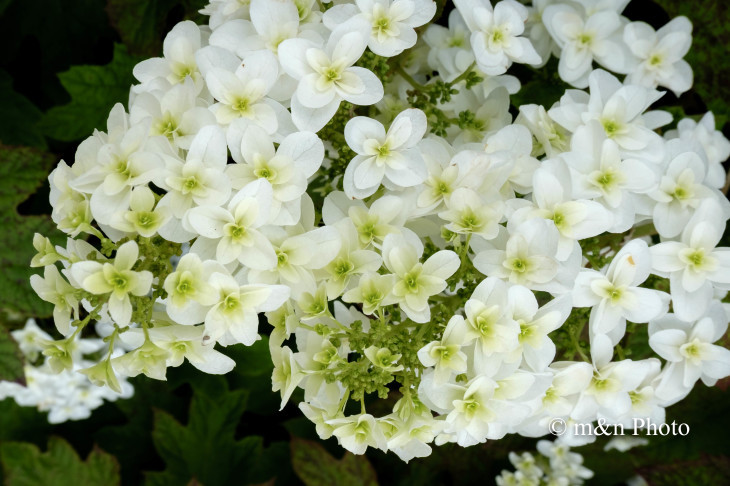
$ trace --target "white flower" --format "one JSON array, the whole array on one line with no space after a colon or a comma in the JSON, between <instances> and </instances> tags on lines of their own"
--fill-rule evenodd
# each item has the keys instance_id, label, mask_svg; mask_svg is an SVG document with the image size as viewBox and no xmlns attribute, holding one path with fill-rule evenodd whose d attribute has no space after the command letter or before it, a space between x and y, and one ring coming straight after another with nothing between
<instances>
[{"instance_id":1,"label":"white flower","mask_svg":"<svg viewBox=\"0 0 730 486\"><path fill-rule=\"evenodd\" d=\"M528 8L528 16L525 27L526 33L539 56L543 61L535 67L541 67L546 64L553 53L557 56L560 50L555 42L550 35L543 22L543 15L545 8L556 2L554 0L534 0Z\"/></svg>"},{"instance_id":2,"label":"white flower","mask_svg":"<svg viewBox=\"0 0 730 486\"><path fill-rule=\"evenodd\" d=\"M396 364L400 359L402 355L400 354L394 354L387 348L379 348L373 345L364 350L365 355L371 362L375 366L386 371L395 372L402 370L405 366Z\"/></svg>"},{"instance_id":3,"label":"white flower","mask_svg":"<svg viewBox=\"0 0 730 486\"><path fill-rule=\"evenodd\" d=\"M148 271L133 271L132 267L137 263L139 250L135 241L128 241L119 247L113 263L92 261L85 261L74 263L71 267L70 271L74 279L81 284L82 289L97 295L109 294L108 306L111 317L120 327L129 325L132 314L132 306L129 295L140 296L147 294L152 284L153 274Z\"/></svg>"},{"instance_id":4,"label":"white flower","mask_svg":"<svg viewBox=\"0 0 730 486\"><path fill-rule=\"evenodd\" d=\"M55 265L49 265L44 268L44 276L34 275L30 277L30 285L40 298L54 305L53 316L55 324L60 333L66 336L70 333L70 326L72 313L77 319L79 314L79 301L75 295L74 288L63 278Z\"/></svg>"},{"instance_id":5,"label":"white flower","mask_svg":"<svg viewBox=\"0 0 730 486\"><path fill-rule=\"evenodd\" d=\"M363 313L369 315L374 314L377 309L397 302L399 300L391 293L395 283L395 275L383 275L372 273L363 275L360 279L357 286L352 289L347 291L342 297L343 301L348 302L362 303L363 307Z\"/></svg>"},{"instance_id":6,"label":"white flower","mask_svg":"<svg viewBox=\"0 0 730 486\"><path fill-rule=\"evenodd\" d=\"M503 205L501 201L494 201L490 203L479 197L477 193L467 188L459 188L452 193L446 205L448 210L439 213L440 218L450 223L444 226L452 232L459 234L476 234L487 240L495 238L499 231L499 223L503 215Z\"/></svg>"},{"instance_id":7,"label":"white flower","mask_svg":"<svg viewBox=\"0 0 730 486\"><path fill-rule=\"evenodd\" d=\"M474 116L470 126L463 128L456 126L450 126L448 132L453 140L453 144L457 147L471 142L480 143L484 141L486 135L493 134L503 128L508 127L512 119L509 110L510 102L509 93L505 87L499 86L487 92L480 85L469 90L463 88L446 103L442 103L443 109L459 113L469 110ZM492 140L501 138L497 137Z\"/></svg>"},{"instance_id":8,"label":"white flower","mask_svg":"<svg viewBox=\"0 0 730 486\"><path fill-rule=\"evenodd\" d=\"M608 230L612 232L622 232L630 228L634 223L636 212L633 194L650 192L655 186L657 178L656 169L639 159L624 159L617 143L606 136L599 123L592 120L588 125L580 127L575 133L571 141L571 151L558 156L569 166L575 197L594 199L613 213L613 223Z\"/></svg>"},{"instance_id":9,"label":"white flower","mask_svg":"<svg viewBox=\"0 0 730 486\"><path fill-rule=\"evenodd\" d=\"M280 411L284 408L291 395L306 375L302 371L296 360L294 355L289 347L285 346L282 348L273 348L271 351L274 368L272 374L272 391L281 391L282 398L281 402Z\"/></svg>"},{"instance_id":10,"label":"white flower","mask_svg":"<svg viewBox=\"0 0 730 486\"><path fill-rule=\"evenodd\" d=\"M489 1L483 0L455 0L455 4L472 33L470 40L478 67L485 73L492 76L503 74L513 62L536 65L541 63L541 59L528 39L521 36L524 30L528 12L524 6L513 0L501 0L493 9Z\"/></svg>"},{"instance_id":11,"label":"white flower","mask_svg":"<svg viewBox=\"0 0 730 486\"><path fill-rule=\"evenodd\" d=\"M209 24L212 29L219 29L226 21L234 19L248 19L250 11L250 0L211 0L199 13L210 16Z\"/></svg>"},{"instance_id":12,"label":"white flower","mask_svg":"<svg viewBox=\"0 0 730 486\"><path fill-rule=\"evenodd\" d=\"M368 209L362 201L354 201L350 199L342 192L333 192L326 197L323 207L323 219L326 224L333 225L344 218L349 218L354 225L358 233L361 245L364 249L370 246L380 247L385 237L392 233L403 233L409 231L402 227L408 216L404 201L399 197L391 195L381 197L374 201Z\"/></svg>"},{"instance_id":13,"label":"white flower","mask_svg":"<svg viewBox=\"0 0 730 486\"><path fill-rule=\"evenodd\" d=\"M473 260L475 268L484 274L509 280L509 282L522 285L534 290L555 289L563 287L556 280L560 267L555 257L559 238L559 234L555 226L542 219L536 218L527 221L514 229L506 243L503 250L497 249L488 249L478 252Z\"/></svg>"},{"instance_id":14,"label":"white flower","mask_svg":"<svg viewBox=\"0 0 730 486\"><path fill-rule=\"evenodd\" d=\"M363 414L330 420L326 423L333 427L332 435L338 438L340 445L354 454L364 454L368 447L372 447L387 451L387 442L379 425L371 414Z\"/></svg>"},{"instance_id":15,"label":"white flower","mask_svg":"<svg viewBox=\"0 0 730 486\"><path fill-rule=\"evenodd\" d=\"M275 56L267 51L259 51L251 56L233 72L220 67L213 67L206 73L206 83L211 93L218 102L209 107L216 117L219 124L226 125L239 118L245 118L259 125L268 133L272 134L276 132L279 127L276 113L282 111L279 104L266 96L278 78L278 63Z\"/></svg>"},{"instance_id":16,"label":"white flower","mask_svg":"<svg viewBox=\"0 0 730 486\"><path fill-rule=\"evenodd\" d=\"M681 241L666 241L651 247L654 270L660 275L669 277L674 313L683 320L694 321L704 314L713 296L713 287L730 291L730 248L715 248L721 239L726 220L718 203L711 199L704 202L682 232Z\"/></svg>"},{"instance_id":17,"label":"white flower","mask_svg":"<svg viewBox=\"0 0 730 486\"><path fill-rule=\"evenodd\" d=\"M620 41L623 28L622 20L615 11L604 10L585 16L577 9L568 4L549 5L544 9L543 20L545 27L562 50L558 69L560 77L568 83L580 88L588 87L588 76L591 72L594 59L612 71L622 73L628 72L630 66L628 48Z\"/></svg>"},{"instance_id":18,"label":"white flower","mask_svg":"<svg viewBox=\"0 0 730 486\"><path fill-rule=\"evenodd\" d=\"M730 157L730 142L716 126L715 118L712 112L707 112L698 123L690 118L685 118L679 121L676 130L671 130L666 133L667 138L678 138L687 143L697 142L702 146L709 163L705 183L714 188L724 187L726 175L722 163Z\"/></svg>"},{"instance_id":19,"label":"white flower","mask_svg":"<svg viewBox=\"0 0 730 486\"><path fill-rule=\"evenodd\" d=\"M387 133L380 122L366 117L355 117L348 122L345 128L345 139L352 150L357 153L348 166L343 177L343 184L346 194L352 198L363 199L373 194L383 182L388 188L411 187L421 183L426 177L425 164L416 146L426 132L427 122L425 114L419 109L409 109L400 113L393 121Z\"/></svg>"},{"instance_id":20,"label":"white flower","mask_svg":"<svg viewBox=\"0 0 730 486\"><path fill-rule=\"evenodd\" d=\"M671 140L666 143L667 154L661 177L658 186L647 195L655 202L652 214L654 224L659 234L664 237L669 238L679 235L686 226L703 201L715 198L722 200L724 197L703 184L707 167L707 163L700 154L678 140Z\"/></svg>"},{"instance_id":21,"label":"white flower","mask_svg":"<svg viewBox=\"0 0 730 486\"><path fill-rule=\"evenodd\" d=\"M97 161L89 170L70 181L70 186L80 192L91 194L90 208L95 220L107 225L115 213L128 207L133 187L146 184L155 178L162 167L161 150L156 146L158 139L148 139L149 128L148 123L142 122L122 131L117 137L109 137L107 143L99 147L95 157ZM114 115L123 119L126 126L127 116L119 103L112 111L110 121Z\"/></svg>"},{"instance_id":22,"label":"white flower","mask_svg":"<svg viewBox=\"0 0 730 486\"><path fill-rule=\"evenodd\" d=\"M52 337L49 335L38 326L35 320L31 318L27 320L24 327L10 332L12 337L18 345L20 351L32 361L36 360L41 351L45 350L44 341L51 341Z\"/></svg>"},{"instance_id":23,"label":"white flower","mask_svg":"<svg viewBox=\"0 0 730 486\"><path fill-rule=\"evenodd\" d=\"M474 445L489 439L499 439L505 435L510 425L517 423L526 415L528 407L494 398L497 383L485 375L478 376L463 385L451 384L436 385L433 380L433 373L426 373L422 379L418 396L433 410L446 415L445 432L455 434L457 443L463 447Z\"/></svg>"},{"instance_id":24,"label":"white flower","mask_svg":"<svg viewBox=\"0 0 730 486\"><path fill-rule=\"evenodd\" d=\"M187 211L195 206L215 206L223 204L229 199L231 191L231 183L224 173L227 162L227 152L225 138L222 130L216 126L202 128L192 142L184 163L174 157L165 157L165 169L155 181L156 184L167 191L158 202L158 208L168 208L174 217L160 229L160 234L168 240L178 242L187 242L196 235L183 229L181 221Z\"/></svg>"},{"instance_id":25,"label":"white flower","mask_svg":"<svg viewBox=\"0 0 730 486\"><path fill-rule=\"evenodd\" d=\"M166 380L167 360L171 354L149 340L145 340L140 346L132 351L112 359L113 370L124 376L132 377L142 374L154 379L161 380Z\"/></svg>"},{"instance_id":26,"label":"white flower","mask_svg":"<svg viewBox=\"0 0 730 486\"><path fill-rule=\"evenodd\" d=\"M446 383L453 374L459 374L467 372L467 357L465 353L461 351L462 346L467 342L466 333L467 329L464 318L458 315L451 318L443 333L441 341L432 341L418 351L418 357L421 363L427 367L434 367L433 378L436 385Z\"/></svg>"},{"instance_id":27,"label":"white flower","mask_svg":"<svg viewBox=\"0 0 730 486\"><path fill-rule=\"evenodd\" d=\"M130 210L114 214L109 223L112 228L128 233L135 233L148 238L154 236L158 231L171 217L171 212L169 208L158 205L155 208L155 195L149 187L145 186L138 186L132 190L129 204Z\"/></svg>"},{"instance_id":28,"label":"white flower","mask_svg":"<svg viewBox=\"0 0 730 486\"><path fill-rule=\"evenodd\" d=\"M599 120L607 137L613 140L623 151L653 162L660 162L664 154L662 139L652 130L671 122L671 115L666 112L655 111L644 113L650 105L660 98L664 94L656 90L634 85L624 85L615 77L605 71L598 69L590 73L588 80L590 88L590 97L579 91L568 90L558 105L554 105L548 112L550 117L569 131L575 132L579 126L586 124L591 120Z\"/></svg>"},{"instance_id":29,"label":"white flower","mask_svg":"<svg viewBox=\"0 0 730 486\"><path fill-rule=\"evenodd\" d=\"M569 417L574 408L580 393L586 389L592 380L594 368L587 362L566 362L553 363L549 369L554 375L550 386L545 392L541 400L541 404L548 415L548 419ZM547 422L544 428L540 429L539 435L544 434L547 429Z\"/></svg>"},{"instance_id":30,"label":"white flower","mask_svg":"<svg viewBox=\"0 0 730 486\"><path fill-rule=\"evenodd\" d=\"M273 191L273 201L270 217L272 225L291 225L299 222L301 205L300 200L306 190L309 178L320 168L324 155L324 147L321 140L312 132L299 132L291 134L281 140L279 146L275 149L271 137L262 129L255 125L243 122L228 130L232 156L237 163L226 167L225 172L234 189L241 189L249 183L258 179L265 179L270 183Z\"/></svg>"},{"instance_id":31,"label":"white flower","mask_svg":"<svg viewBox=\"0 0 730 486\"><path fill-rule=\"evenodd\" d=\"M563 295L555 298L540 308L533 292L517 284L508 289L508 307L506 316L518 325L519 331L517 337L519 345L518 349L521 353L524 361L530 369L536 372L544 372L555 357L556 349L555 345L548 335L563 325L572 310L572 299L570 295Z\"/></svg>"},{"instance_id":32,"label":"white flower","mask_svg":"<svg viewBox=\"0 0 730 486\"><path fill-rule=\"evenodd\" d=\"M130 124L136 124L147 118L151 118L150 129L150 136L164 135L178 147L186 150L189 149L194 136L198 133L203 126L216 124L215 116L208 109L207 101L197 96L197 90L194 83L190 78L170 88L138 93L130 107Z\"/></svg>"},{"instance_id":33,"label":"white flower","mask_svg":"<svg viewBox=\"0 0 730 486\"><path fill-rule=\"evenodd\" d=\"M692 25L686 17L681 16L674 19L655 32L651 26L643 22L631 22L626 26L623 36L625 43L640 62L627 76L627 82L653 88L659 85L669 88L678 96L691 88L693 79L692 69L687 62L682 59L688 53L692 39L691 35Z\"/></svg>"},{"instance_id":34,"label":"white flower","mask_svg":"<svg viewBox=\"0 0 730 486\"><path fill-rule=\"evenodd\" d=\"M272 284L279 283L287 285L291 290L294 297L298 299L304 293L314 293L317 287L317 279L314 272L326 266L337 256L342 244L341 238L335 227L321 227L305 232L300 232L301 228L294 227L289 233L281 229L269 227L266 234L274 249L276 256L276 264L274 268L265 270L255 269L250 269L248 277L251 282Z\"/></svg>"},{"instance_id":35,"label":"white flower","mask_svg":"<svg viewBox=\"0 0 730 486\"><path fill-rule=\"evenodd\" d=\"M333 30L353 19L368 21L371 26L371 32L368 42L368 46L372 52L380 56L393 57L410 48L416 44L417 36L414 29L423 25L430 21L436 12L436 3L432 0L359 0L354 4L344 4L336 5L326 11L322 19L324 25Z\"/></svg>"},{"instance_id":36,"label":"white flower","mask_svg":"<svg viewBox=\"0 0 730 486\"><path fill-rule=\"evenodd\" d=\"M163 45L163 58L152 58L141 62L135 66L133 72L135 77L142 83L139 87L138 91L146 91L159 85L160 79L172 84L182 83L188 78L192 79L199 93L204 85L202 77L197 67L195 53L202 45L205 37L197 24L191 21L184 21L177 24L166 36Z\"/></svg>"},{"instance_id":37,"label":"white flower","mask_svg":"<svg viewBox=\"0 0 730 486\"><path fill-rule=\"evenodd\" d=\"M671 314L650 324L649 329L649 344L654 351L668 362L659 378L656 387L656 394L668 404L674 403L685 396L692 388L697 380L701 378L706 385L713 386L717 380L730 376L730 350L720 346L712 344L723 336L727 329L727 318L721 306L714 304L706 316L693 323L688 323L677 318Z\"/></svg>"},{"instance_id":38,"label":"white flower","mask_svg":"<svg viewBox=\"0 0 730 486\"><path fill-rule=\"evenodd\" d=\"M431 68L438 71L444 81L450 82L468 69L474 61L474 55L471 48L470 40L470 31L459 11L455 8L449 15L447 28L437 24L429 24L423 36L423 40L430 48L428 55L428 63Z\"/></svg>"},{"instance_id":39,"label":"white flower","mask_svg":"<svg viewBox=\"0 0 730 486\"><path fill-rule=\"evenodd\" d=\"M221 273L214 273L209 279L209 283L217 294L217 302L210 308L205 317L205 334L203 338L203 344L211 344L217 341L223 344L240 343L250 346L258 339L258 313L276 310L289 298L289 290L286 286L274 285L241 285L234 279L228 275ZM232 339L224 338L228 334Z\"/></svg>"},{"instance_id":40,"label":"white flower","mask_svg":"<svg viewBox=\"0 0 730 486\"><path fill-rule=\"evenodd\" d=\"M261 0L250 0L250 21L242 18L233 19L214 29L210 39L210 45L224 48L247 61L250 54L263 49L267 49L276 54L280 43L287 39L302 37L314 40L321 40L318 31L322 31L321 25L300 23L300 18L297 2L290 0L281 1Z\"/></svg>"},{"instance_id":41,"label":"white flower","mask_svg":"<svg viewBox=\"0 0 730 486\"><path fill-rule=\"evenodd\" d=\"M214 345L203 345L204 328L200 326L172 325L154 328L149 331L150 339L159 347L168 352L167 361L167 366L172 367L180 366L185 358L195 367L204 373L214 374L225 374L231 371L235 365L234 360L214 349Z\"/></svg>"},{"instance_id":42,"label":"white flower","mask_svg":"<svg viewBox=\"0 0 730 486\"><path fill-rule=\"evenodd\" d=\"M342 243L339 253L327 265L324 270L329 276L327 283L328 298L334 299L342 294L349 286L351 278L355 275L378 271L382 263L380 255L374 251L361 249L360 245L359 236L353 224L349 221L343 221L336 226L340 233Z\"/></svg>"},{"instance_id":43,"label":"white flower","mask_svg":"<svg viewBox=\"0 0 730 486\"><path fill-rule=\"evenodd\" d=\"M536 146L533 152L536 157L543 153L550 158L558 154L568 150L570 139L570 134L556 122L552 120L544 107L540 105L528 104L524 104L519 107L520 113L516 119L516 123L520 123L526 126L535 138Z\"/></svg>"},{"instance_id":44,"label":"white flower","mask_svg":"<svg viewBox=\"0 0 730 486\"><path fill-rule=\"evenodd\" d=\"M516 321L510 318L508 311L507 286L503 281L495 277L488 277L478 285L464 307L466 318L466 332L463 342L468 343L474 341L474 368L485 371L492 367L496 362L500 363L519 346L518 337L521 328ZM497 359L490 359L493 355Z\"/></svg>"},{"instance_id":45,"label":"white flower","mask_svg":"<svg viewBox=\"0 0 730 486\"><path fill-rule=\"evenodd\" d=\"M418 239L413 241L407 240L399 235L388 235L384 240L382 253L385 266L396 275L396 281L393 290L393 295L398 298L398 302L401 308L411 320L420 323L428 322L430 318L430 308L428 304L429 297L443 291L447 287L446 280L458 270L460 263L458 256L453 251L443 250L435 253L422 263L418 262L423 253L423 247Z\"/></svg>"},{"instance_id":46,"label":"white flower","mask_svg":"<svg viewBox=\"0 0 730 486\"><path fill-rule=\"evenodd\" d=\"M251 183L237 193L231 200L226 209L216 206L200 206L192 209L187 212L183 223L188 231L194 231L203 238L197 238L190 251L206 257L213 257L224 265L236 260L253 269L266 270L276 267L276 255L270 241L258 229L268 222L272 196L271 185L265 180L258 180Z\"/></svg>"},{"instance_id":47,"label":"white flower","mask_svg":"<svg viewBox=\"0 0 730 486\"><path fill-rule=\"evenodd\" d=\"M636 239L622 247L604 273L590 269L584 270L578 274L573 291L573 304L577 307L592 307L589 325L592 334L608 334L614 344L624 336L626 320L639 323L648 322L661 316L668 311L669 295L660 291L639 287L648 277L651 270L652 260L646 241Z\"/></svg>"},{"instance_id":48,"label":"white flower","mask_svg":"<svg viewBox=\"0 0 730 486\"><path fill-rule=\"evenodd\" d=\"M560 260L565 260L575 248L576 242L580 240L598 235L606 231L613 225L613 215L598 202L572 197L571 177L567 167L558 160L548 162L544 162L540 168L534 172L533 178L532 205L519 208L509 218L510 224L518 224L523 221L536 217L552 220L560 234L556 257Z\"/></svg>"},{"instance_id":49,"label":"white flower","mask_svg":"<svg viewBox=\"0 0 730 486\"><path fill-rule=\"evenodd\" d=\"M188 253L180 259L174 272L170 273L165 280L164 288L167 293L166 312L175 323L187 325L194 325L203 321L209 307L216 302L216 295L208 281L211 275L216 272L220 273L225 271L220 263L210 260L203 262L196 253Z\"/></svg>"},{"instance_id":50,"label":"white flower","mask_svg":"<svg viewBox=\"0 0 730 486\"><path fill-rule=\"evenodd\" d=\"M654 373L659 364L657 358L652 358L639 361L626 360L614 362L609 362L613 349L606 336L601 335L592 344L594 360L594 375L587 387L582 393L570 417L578 421L593 421L598 412L610 422L614 421L631 410L632 403L630 393L637 389L647 376Z\"/></svg>"},{"instance_id":51,"label":"white flower","mask_svg":"<svg viewBox=\"0 0 730 486\"><path fill-rule=\"evenodd\" d=\"M428 137L420 142L418 146L421 152L428 174L424 181L416 202L420 211L433 211L443 208L442 203L460 186L459 175L459 167L451 163L454 151L450 144L443 139L432 137Z\"/></svg>"},{"instance_id":52,"label":"white flower","mask_svg":"<svg viewBox=\"0 0 730 486\"><path fill-rule=\"evenodd\" d=\"M279 45L279 59L284 70L298 82L297 89L291 100L292 117L295 125L301 130L319 131L330 120L337 110L342 100L358 105L372 105L381 99L383 95L382 82L370 71L360 67L353 66L362 55L369 39L370 26L365 22L351 22L332 31L325 47L311 41L303 39L287 39Z\"/></svg>"}]
</instances>

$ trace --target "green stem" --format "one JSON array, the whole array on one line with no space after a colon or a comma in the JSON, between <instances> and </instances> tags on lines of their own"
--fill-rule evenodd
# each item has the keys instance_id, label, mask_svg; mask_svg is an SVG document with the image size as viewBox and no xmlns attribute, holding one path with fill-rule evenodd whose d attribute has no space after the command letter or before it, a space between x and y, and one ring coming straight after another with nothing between
<instances>
[{"instance_id":1,"label":"green stem","mask_svg":"<svg viewBox=\"0 0 730 486\"><path fill-rule=\"evenodd\" d=\"M403 69L400 65L396 65L395 68L396 72L402 77L415 89L419 91L425 91L425 86L419 83Z\"/></svg>"},{"instance_id":2,"label":"green stem","mask_svg":"<svg viewBox=\"0 0 730 486\"><path fill-rule=\"evenodd\" d=\"M580 355L583 360L590 363L592 362L583 351L580 346L580 343L578 339L585 325L585 322L583 322L576 333L569 333L571 341L574 347L576 352Z\"/></svg>"},{"instance_id":3,"label":"green stem","mask_svg":"<svg viewBox=\"0 0 730 486\"><path fill-rule=\"evenodd\" d=\"M349 389L346 389L342 399L339 404L338 409L344 412L344 409L346 405L350 395L350 393Z\"/></svg>"},{"instance_id":4,"label":"green stem","mask_svg":"<svg viewBox=\"0 0 730 486\"><path fill-rule=\"evenodd\" d=\"M105 303L102 302L95 307L84 319L80 321L76 324L76 328L71 337L69 338L71 339L75 338L76 335L79 334L92 318L98 317L98 313L101 309Z\"/></svg>"},{"instance_id":5,"label":"green stem","mask_svg":"<svg viewBox=\"0 0 730 486\"><path fill-rule=\"evenodd\" d=\"M105 342L108 338L108 352L105 361L109 361L113 352L116 339L119 333L119 329L115 324L115 328L112 334L105 339Z\"/></svg>"},{"instance_id":6,"label":"green stem","mask_svg":"<svg viewBox=\"0 0 730 486\"><path fill-rule=\"evenodd\" d=\"M469 74L470 73L471 73L476 66L476 61L474 61L465 71L456 78L447 84L450 88L451 87L466 79Z\"/></svg>"}]
</instances>

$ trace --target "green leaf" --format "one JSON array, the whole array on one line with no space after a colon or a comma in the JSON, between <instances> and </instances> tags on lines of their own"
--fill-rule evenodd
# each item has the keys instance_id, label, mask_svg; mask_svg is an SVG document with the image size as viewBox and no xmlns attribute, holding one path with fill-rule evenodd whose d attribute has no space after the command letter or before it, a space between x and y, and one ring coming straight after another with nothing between
<instances>
[{"instance_id":1,"label":"green leaf","mask_svg":"<svg viewBox=\"0 0 730 486\"><path fill-rule=\"evenodd\" d=\"M91 134L95 128L105 127L108 114L115 103L120 102L127 103L129 96L130 87L134 80L131 70L141 59L128 53L125 46L117 44L114 49L114 58L109 64L102 66L73 66L69 70L58 75L62 84L71 96L71 102L65 105L51 108L40 121L40 126L44 133L54 139L62 141L74 141L79 140Z\"/></svg>"},{"instance_id":2,"label":"green leaf","mask_svg":"<svg viewBox=\"0 0 730 486\"><path fill-rule=\"evenodd\" d=\"M273 370L273 364L271 357L267 336L263 336L251 346L232 346L220 350L236 361L235 372L245 377L264 376L270 377Z\"/></svg>"},{"instance_id":3,"label":"green leaf","mask_svg":"<svg viewBox=\"0 0 730 486\"><path fill-rule=\"evenodd\" d=\"M511 96L511 101L514 106L518 107L525 104L537 104L542 105L548 108L558 101L565 91L565 85L558 83L552 83L542 79L538 79L527 82L523 85L518 93Z\"/></svg>"},{"instance_id":4,"label":"green leaf","mask_svg":"<svg viewBox=\"0 0 730 486\"><path fill-rule=\"evenodd\" d=\"M48 442L48 448L47 452L41 452L35 445L19 442L10 442L0 445L0 456L6 475L5 486L37 486L42 485L65 486L114 486L120 484L119 467L114 457L96 448L88 455L87 461L82 461L70 445L62 439L57 437L51 437Z\"/></svg>"},{"instance_id":5,"label":"green leaf","mask_svg":"<svg viewBox=\"0 0 730 486\"><path fill-rule=\"evenodd\" d=\"M120 35L123 42L132 53L148 56L157 56L161 50L161 43L160 32L164 32L165 20L169 11L177 4L177 0L108 0L106 9L108 13L111 24Z\"/></svg>"},{"instance_id":6,"label":"green leaf","mask_svg":"<svg viewBox=\"0 0 730 486\"><path fill-rule=\"evenodd\" d=\"M29 265L35 251L32 244L34 232L42 233L57 243L63 242L63 236L47 216L32 216L22 217L17 212L17 206L31 195L45 179L54 160L53 156L38 150L22 147L9 147L0 145L0 227L13 230L1 232L0 243L2 250L0 254L0 266L3 270L0 274L0 309L27 316L41 317L50 315L53 307L38 298L30 287L29 278L35 272Z\"/></svg>"},{"instance_id":7,"label":"green leaf","mask_svg":"<svg viewBox=\"0 0 730 486\"><path fill-rule=\"evenodd\" d=\"M693 44L685 59L692 67L694 74L694 84L693 88L700 96L709 109L713 111L718 119L719 128L722 128L721 120L728 120L730 116L730 84L726 81L730 75L730 59L727 54L727 47L730 43L730 24L727 20L730 13L730 4L725 0L703 0L699 9L697 2L688 2L684 0L655 0L671 17L685 15L693 24Z\"/></svg>"},{"instance_id":8,"label":"green leaf","mask_svg":"<svg viewBox=\"0 0 730 486\"><path fill-rule=\"evenodd\" d=\"M373 468L365 456L356 456L347 451L341 460L337 460L316 442L292 437L291 446L292 465L297 476L308 486L325 486L329 485L348 486L377 486L378 482Z\"/></svg>"},{"instance_id":9,"label":"green leaf","mask_svg":"<svg viewBox=\"0 0 730 486\"><path fill-rule=\"evenodd\" d=\"M224 391L213 398L197 390L192 399L187 425L183 425L165 411L155 411L154 428L152 434L156 449L167 465L166 471L147 473L147 485L175 485L188 484L192 478L204 486L238 484L245 484L250 475L250 470L257 461L263 447L262 438L257 436L249 436L237 441L235 437L236 429L245 408L247 392L242 390Z\"/></svg>"},{"instance_id":10,"label":"green leaf","mask_svg":"<svg viewBox=\"0 0 730 486\"><path fill-rule=\"evenodd\" d=\"M0 401L0 443L3 441L30 441L38 443L45 443L52 426L47 422L47 413L38 411L35 407L24 407L17 404L12 397L4 400Z\"/></svg>"},{"instance_id":11,"label":"green leaf","mask_svg":"<svg viewBox=\"0 0 730 486\"><path fill-rule=\"evenodd\" d=\"M45 140L37 125L42 115L38 108L24 96L14 91L11 77L4 71L0 69L0 111L3 115L0 119L0 143L12 145L25 145L40 148L46 148Z\"/></svg>"},{"instance_id":12,"label":"green leaf","mask_svg":"<svg viewBox=\"0 0 730 486\"><path fill-rule=\"evenodd\" d=\"M169 30L167 26L171 24L170 19L179 20L178 12L173 9L182 7L184 18L207 23L207 19L197 13L207 4L207 0L108 0L106 9L108 13L111 24L119 34L123 42L129 49L131 53L143 55L148 57L161 55L162 38L160 34Z\"/></svg>"},{"instance_id":13,"label":"green leaf","mask_svg":"<svg viewBox=\"0 0 730 486\"><path fill-rule=\"evenodd\" d=\"M13 338L8 330L4 326L0 325L0 381L4 380L6 381L17 382L25 385L25 378L23 366L24 361L23 356L16 342Z\"/></svg>"},{"instance_id":14,"label":"green leaf","mask_svg":"<svg viewBox=\"0 0 730 486\"><path fill-rule=\"evenodd\" d=\"M248 410L264 415L275 413L279 408L281 398L279 394L272 391L271 382L271 376L273 369L273 365L270 354L267 336L262 336L262 339L249 346L240 345L227 347L220 350L236 361L236 365L232 373L227 376L233 388L243 388L250 391L249 399L247 404Z\"/></svg>"}]
</instances>

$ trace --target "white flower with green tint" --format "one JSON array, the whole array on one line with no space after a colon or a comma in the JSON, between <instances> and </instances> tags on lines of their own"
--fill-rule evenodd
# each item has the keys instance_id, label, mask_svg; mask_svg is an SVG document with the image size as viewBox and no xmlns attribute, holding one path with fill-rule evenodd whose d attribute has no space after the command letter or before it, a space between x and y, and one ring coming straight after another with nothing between
<instances>
[{"instance_id":1,"label":"white flower with green tint","mask_svg":"<svg viewBox=\"0 0 730 486\"><path fill-rule=\"evenodd\" d=\"M139 297L147 294L150 290L154 274L148 271L133 271L132 269L138 261L139 250L135 241L129 241L119 247L113 262L86 261L75 263L71 266L71 273L74 279L79 282L84 290L96 295L108 295L108 307L111 318L120 326L127 326L130 322L133 310L130 295Z\"/></svg>"},{"instance_id":2,"label":"white flower with green tint","mask_svg":"<svg viewBox=\"0 0 730 486\"><path fill-rule=\"evenodd\" d=\"M458 270L460 264L458 256L453 251L443 250L435 253L421 264L420 260L424 250L419 239L407 240L401 236L393 234L386 237L383 244L382 254L385 265L396 277L392 293L398 300L399 306L411 320L421 323L429 322L430 316L429 298L443 291L447 285L446 280Z\"/></svg>"}]
</instances>

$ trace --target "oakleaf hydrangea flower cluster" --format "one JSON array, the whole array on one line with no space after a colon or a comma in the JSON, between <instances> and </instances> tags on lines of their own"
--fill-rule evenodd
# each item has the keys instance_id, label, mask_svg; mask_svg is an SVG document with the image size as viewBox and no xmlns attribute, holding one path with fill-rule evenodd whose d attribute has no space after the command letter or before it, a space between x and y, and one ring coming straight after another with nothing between
<instances>
[{"instance_id":1,"label":"oakleaf hydrangea flower cluster","mask_svg":"<svg viewBox=\"0 0 730 486\"><path fill-rule=\"evenodd\" d=\"M29 319L23 328L10 332L18 344L26 362L24 369L26 383L22 384L14 382L0 381L0 401L11 396L20 406L32 406L43 412L48 412L48 421L53 424L63 423L69 420L81 420L90 417L92 411L100 406L106 401L111 401L132 396L134 389L122 375L114 381L101 380L94 370L94 355L107 348L101 339L89 338L77 338L67 354L60 353L53 345L53 338L37 326L35 319ZM108 386L93 386L108 382ZM121 350L116 348L115 353L120 354Z\"/></svg>"},{"instance_id":2,"label":"oakleaf hydrangea flower cluster","mask_svg":"<svg viewBox=\"0 0 730 486\"><path fill-rule=\"evenodd\" d=\"M538 486L570 486L584 484L585 480L593 478L593 472L584 466L582 455L573 451L559 440L553 442L546 440L540 440L537 444L538 457L529 452L518 454L514 452L509 452L509 460L515 468L515 472L504 470L496 479L496 485L503 486L533 485Z\"/></svg>"},{"instance_id":3,"label":"oakleaf hydrangea flower cluster","mask_svg":"<svg viewBox=\"0 0 730 486\"><path fill-rule=\"evenodd\" d=\"M128 107L114 106L104 131L97 131L80 145L72 165L61 162L50 176L53 221L70 237L63 248L38 235L33 265L45 269L31 281L39 296L55 305L54 320L63 339L46 343L43 353L68 355L57 368L71 370L81 365L94 382L117 390L119 380L141 374L160 379L186 359L204 373L227 374L236 364L221 350L230 345L250 345L266 333L274 366L272 383L285 405L293 395L322 438L336 437L343 447L359 455L370 447L393 452L405 461L430 454L432 444L472 445L516 433L536 438L547 433L549 420L629 424L635 417L663 421L665 408L686 396L700 379L708 386L730 374L730 351L716 343L727 330L728 313L721 301L730 289L730 248L717 247L730 214L730 204L722 193L730 144L715 127L711 112L698 122L686 118L670 131L671 114L650 108L668 89L678 94L690 88L693 72L682 58L691 44L691 23L681 16L657 31L620 15L628 1L536 1L528 7L514 0L458 0L446 7L443 25L433 24L438 5L433 0L370 0L323 2L308 0L213 0L205 9L210 25L179 22L165 38L163 56L138 63ZM541 70L556 55L559 78L572 87L552 106L524 104L509 112L521 82L507 72L514 63ZM93 321L105 323L107 351L93 364L73 359L82 331ZM651 349L643 355L630 354L634 336L645 335ZM564 443L575 446L589 439L567 435Z\"/></svg>"}]
</instances>

